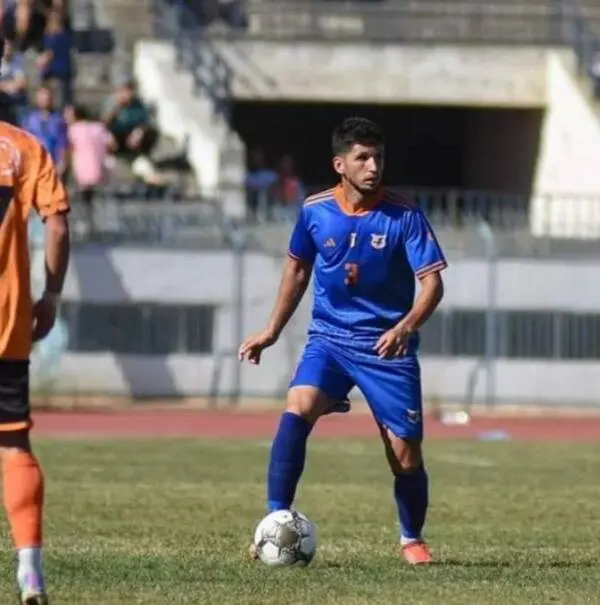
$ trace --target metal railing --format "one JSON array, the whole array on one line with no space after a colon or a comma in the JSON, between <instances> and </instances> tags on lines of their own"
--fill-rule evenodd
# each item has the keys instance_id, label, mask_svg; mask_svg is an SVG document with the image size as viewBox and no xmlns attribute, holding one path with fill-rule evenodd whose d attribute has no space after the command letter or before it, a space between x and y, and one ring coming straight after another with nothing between
<instances>
[{"instance_id":1,"label":"metal railing","mask_svg":"<svg viewBox=\"0 0 600 605\"><path fill-rule=\"evenodd\" d=\"M208 37L204 36L204 29L199 26L195 13L183 0L154 0L155 29L158 36L165 37L173 42L176 52L176 60L178 69L186 69L192 75L195 94L205 96L211 100L215 114L224 116L228 121L230 116L231 102L231 84L232 74L230 66L221 56Z\"/></svg>"},{"instance_id":2,"label":"metal railing","mask_svg":"<svg viewBox=\"0 0 600 605\"><path fill-rule=\"evenodd\" d=\"M417 189L409 190L397 188L409 199L415 202L425 211L445 246L464 256L477 256L482 253L482 242L475 229L483 220L492 229L501 257L538 256L580 257L600 254L600 197L545 195L532 196L495 194L483 192ZM243 236L247 247L277 253L285 248L292 223L296 217L297 209L278 205L275 209L265 204L260 205L255 215L234 218L225 214L218 199L167 199L155 200L118 198L107 192L95 202L92 211L74 198L72 216L73 240L81 245L90 242L123 245L160 245L166 247L197 249L216 249L230 246L232 234Z\"/></svg>"},{"instance_id":3,"label":"metal railing","mask_svg":"<svg viewBox=\"0 0 600 605\"><path fill-rule=\"evenodd\" d=\"M510 44L514 45L533 44L563 44L563 23L570 18L567 4L550 0L534 0L514 2L487 0L420 0L367 2L358 0L290 0L282 3L277 0L256 0L247 4L248 27L245 32L235 31L240 35L262 39L281 40L317 40L321 41L360 40L401 43L413 42Z\"/></svg>"}]
</instances>

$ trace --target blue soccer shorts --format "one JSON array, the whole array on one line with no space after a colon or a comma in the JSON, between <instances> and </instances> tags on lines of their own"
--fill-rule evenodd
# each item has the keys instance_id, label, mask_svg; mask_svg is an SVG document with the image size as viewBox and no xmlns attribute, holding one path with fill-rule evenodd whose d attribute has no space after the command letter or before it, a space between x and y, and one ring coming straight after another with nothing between
<instances>
[{"instance_id":1,"label":"blue soccer shorts","mask_svg":"<svg viewBox=\"0 0 600 605\"><path fill-rule=\"evenodd\" d=\"M405 439L420 439L423 435L422 400L421 379L419 362L415 355L391 359L379 359L374 353L352 350L318 337L311 337L308 341L290 383L290 387L309 386L317 388L337 403L346 400L351 389L357 386L364 396L376 421L397 437Z\"/></svg>"}]
</instances>

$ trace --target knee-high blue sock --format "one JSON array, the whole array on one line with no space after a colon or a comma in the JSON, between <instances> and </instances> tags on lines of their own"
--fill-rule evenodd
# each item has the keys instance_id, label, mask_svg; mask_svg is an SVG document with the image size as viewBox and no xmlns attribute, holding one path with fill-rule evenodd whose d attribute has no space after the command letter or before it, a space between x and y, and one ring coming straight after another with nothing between
<instances>
[{"instance_id":1,"label":"knee-high blue sock","mask_svg":"<svg viewBox=\"0 0 600 605\"><path fill-rule=\"evenodd\" d=\"M312 425L302 417L286 411L281 417L279 427L272 444L268 472L268 483L267 504L269 512L277 510L289 509L293 502L297 486L304 468L306 453L306 447L307 439L312 429Z\"/></svg>"},{"instance_id":2,"label":"knee-high blue sock","mask_svg":"<svg viewBox=\"0 0 600 605\"><path fill-rule=\"evenodd\" d=\"M424 467L422 466L413 472L396 475L394 485L394 495L397 506L401 530L401 537L411 540L415 540L420 538L425 521L428 505L428 477Z\"/></svg>"}]
</instances>

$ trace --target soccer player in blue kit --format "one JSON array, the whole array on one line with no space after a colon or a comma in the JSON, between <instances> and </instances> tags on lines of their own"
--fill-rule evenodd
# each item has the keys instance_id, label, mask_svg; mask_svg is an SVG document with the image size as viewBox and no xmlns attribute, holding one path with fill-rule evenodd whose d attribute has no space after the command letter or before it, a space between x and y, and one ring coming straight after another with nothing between
<instances>
[{"instance_id":1,"label":"soccer player in blue kit","mask_svg":"<svg viewBox=\"0 0 600 605\"><path fill-rule=\"evenodd\" d=\"M271 448L267 484L267 503L269 511L291 508L305 462L307 440L317 420L325 414L349 411L348 393L355 385L361 390L377 423L394 481L393 491L400 523L400 550L406 561L414 565L430 563L432 555L422 536L428 504L428 481L422 454L423 423L420 370L417 354L419 329L435 310L443 296L442 270L448 265L431 227L421 210L381 186L384 158L384 136L379 126L366 119L352 116L335 129L332 138L333 166L341 181L338 186L308 198L301 209L290 240L288 256L275 306L266 328L240 345L239 358L258 365L263 351L274 344L298 306L314 273L314 301L307 342L290 384L286 406ZM415 300L415 281L421 284Z\"/></svg>"}]
</instances>

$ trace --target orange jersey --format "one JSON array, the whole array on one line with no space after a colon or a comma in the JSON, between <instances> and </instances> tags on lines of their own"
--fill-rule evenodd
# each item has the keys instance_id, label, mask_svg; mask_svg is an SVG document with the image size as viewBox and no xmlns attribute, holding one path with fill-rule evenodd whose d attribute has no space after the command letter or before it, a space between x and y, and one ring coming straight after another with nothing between
<instances>
[{"instance_id":1,"label":"orange jersey","mask_svg":"<svg viewBox=\"0 0 600 605\"><path fill-rule=\"evenodd\" d=\"M30 280L30 266L28 244L28 218L32 208L44 219L51 215L69 211L68 196L56 172L52 159L40 143L29 133L0 121L0 359L15 360L28 360L32 344L32 298Z\"/></svg>"}]
</instances>

